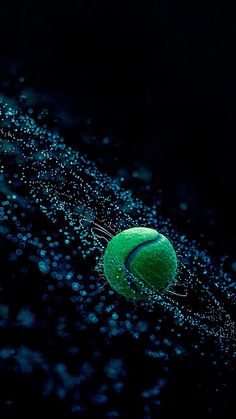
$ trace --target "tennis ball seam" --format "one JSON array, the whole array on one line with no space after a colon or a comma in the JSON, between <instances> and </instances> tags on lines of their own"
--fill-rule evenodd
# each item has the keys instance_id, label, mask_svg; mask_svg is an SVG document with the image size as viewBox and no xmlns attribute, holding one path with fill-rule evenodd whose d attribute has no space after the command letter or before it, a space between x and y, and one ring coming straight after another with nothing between
<instances>
[{"instance_id":1,"label":"tennis ball seam","mask_svg":"<svg viewBox=\"0 0 236 419\"><path fill-rule=\"evenodd\" d=\"M161 235L159 235L156 239L152 239L138 245L131 251L126 259L125 264L125 268L129 270L130 270L130 265L132 261L132 260L136 254L137 254L139 250L151 244L151 243L155 243L161 240Z\"/></svg>"},{"instance_id":2,"label":"tennis ball seam","mask_svg":"<svg viewBox=\"0 0 236 419\"><path fill-rule=\"evenodd\" d=\"M137 279L131 272L130 265L133 259L139 251L141 249L150 245L150 244L159 242L161 240L162 236L160 233L157 238L149 240L136 246L130 253L126 259L125 264L125 276L127 280L129 285L133 291L140 292L140 289L138 288ZM143 285L145 285L145 280L143 280Z\"/></svg>"}]
</instances>

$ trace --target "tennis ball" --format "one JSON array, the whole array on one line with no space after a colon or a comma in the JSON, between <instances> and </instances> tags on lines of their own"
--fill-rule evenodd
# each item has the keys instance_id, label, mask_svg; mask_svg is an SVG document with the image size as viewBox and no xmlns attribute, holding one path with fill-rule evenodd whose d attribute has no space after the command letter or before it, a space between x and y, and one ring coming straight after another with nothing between
<instances>
[{"instance_id":1,"label":"tennis ball","mask_svg":"<svg viewBox=\"0 0 236 419\"><path fill-rule=\"evenodd\" d=\"M104 272L107 279L111 286L119 293L129 298L139 300L148 298L148 291L152 291L163 292L171 283L175 277L177 266L177 259L175 251L170 241L163 235L154 229L143 227L135 227L124 230L113 237L108 244L104 254L103 260Z\"/></svg>"}]
</instances>

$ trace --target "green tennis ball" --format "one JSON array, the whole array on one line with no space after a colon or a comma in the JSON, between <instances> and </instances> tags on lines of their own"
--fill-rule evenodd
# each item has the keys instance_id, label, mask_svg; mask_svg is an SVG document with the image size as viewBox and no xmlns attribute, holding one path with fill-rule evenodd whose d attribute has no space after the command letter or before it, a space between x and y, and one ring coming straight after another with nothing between
<instances>
[{"instance_id":1,"label":"green tennis ball","mask_svg":"<svg viewBox=\"0 0 236 419\"><path fill-rule=\"evenodd\" d=\"M162 292L169 286L175 277L177 266L177 259L175 251L170 241L163 235L154 229L143 227L134 227L121 232L112 238L108 244L103 257L104 271L106 277L111 286L119 293L128 298L132 298L138 300L148 298L148 293L155 291Z\"/></svg>"}]
</instances>

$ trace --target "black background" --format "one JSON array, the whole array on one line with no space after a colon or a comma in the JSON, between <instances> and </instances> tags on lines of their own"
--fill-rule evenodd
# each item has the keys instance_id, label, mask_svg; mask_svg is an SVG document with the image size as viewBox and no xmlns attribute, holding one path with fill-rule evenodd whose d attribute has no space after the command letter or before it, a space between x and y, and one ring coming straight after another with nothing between
<instances>
[{"instance_id":1,"label":"black background","mask_svg":"<svg viewBox=\"0 0 236 419\"><path fill-rule=\"evenodd\" d=\"M203 241L204 245L211 243L208 249L215 258L228 253L232 263L235 257L235 224L236 148L235 144L236 124L236 97L235 10L228 8L224 2L169 0L136 1L120 0L101 1L89 0L68 1L22 0L16 3L9 0L0 2L1 23L0 28L0 59L2 69L13 63L26 78L28 85L40 92L46 92L54 95L60 109L64 108L75 117L91 117L97 131L117 139L120 145L117 155L122 166L131 172L140 164L150 170L158 187L163 191L163 213L173 218L180 230L192 237ZM187 202L189 206L188 217L175 210L181 202ZM107 162L107 171L113 165Z\"/></svg>"},{"instance_id":2,"label":"black background","mask_svg":"<svg viewBox=\"0 0 236 419\"><path fill-rule=\"evenodd\" d=\"M222 241L227 244L235 228L235 143L236 71L234 10L228 8L223 2L203 1L91 1L24 1L19 2L1 1L1 62L13 61L24 69L28 85L44 92L54 92L63 106L63 101L69 104L71 114L92 116L104 133L116 136L123 144L123 154L128 166L140 161L152 171L165 193L166 200L171 200L172 196L187 200L199 209L214 208Z\"/></svg>"}]
</instances>

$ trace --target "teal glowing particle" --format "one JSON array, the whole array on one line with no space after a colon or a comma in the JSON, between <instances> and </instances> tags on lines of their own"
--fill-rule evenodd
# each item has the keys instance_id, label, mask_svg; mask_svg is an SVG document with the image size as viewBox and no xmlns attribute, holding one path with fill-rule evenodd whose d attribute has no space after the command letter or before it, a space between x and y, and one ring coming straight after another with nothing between
<instances>
[{"instance_id":1,"label":"teal glowing particle","mask_svg":"<svg viewBox=\"0 0 236 419\"><path fill-rule=\"evenodd\" d=\"M177 259L175 251L170 241L163 235L154 229L143 227L133 227L119 233L110 240L104 254L103 262L105 275L112 288L126 297L138 300L147 298L152 292L163 292L172 282L175 276L177 267Z\"/></svg>"}]
</instances>

